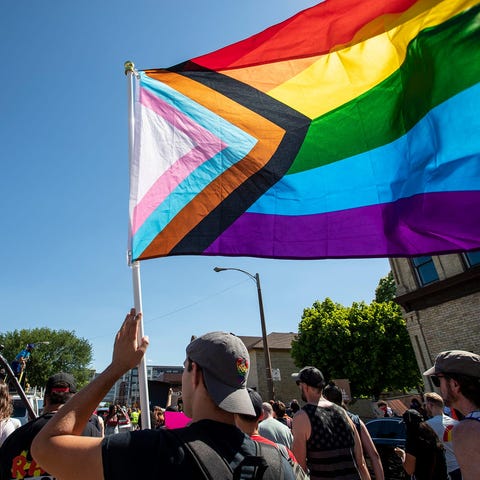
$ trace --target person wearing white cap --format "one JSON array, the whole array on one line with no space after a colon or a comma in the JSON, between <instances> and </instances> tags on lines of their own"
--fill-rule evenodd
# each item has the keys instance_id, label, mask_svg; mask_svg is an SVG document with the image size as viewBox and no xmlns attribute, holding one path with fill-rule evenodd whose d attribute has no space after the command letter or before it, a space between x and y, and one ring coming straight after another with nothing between
<instances>
[{"instance_id":1,"label":"person wearing white cap","mask_svg":"<svg viewBox=\"0 0 480 480\"><path fill-rule=\"evenodd\" d=\"M424 372L424 376L429 376L436 387L440 389L441 395L446 405L459 411L464 415L464 419L455 426L452 432L452 440L454 452L461 470L463 480L478 480L480 476L480 444L479 440L480 434L480 356L471 352L459 350L443 351L437 356L433 367Z\"/></svg>"},{"instance_id":2,"label":"person wearing white cap","mask_svg":"<svg viewBox=\"0 0 480 480\"><path fill-rule=\"evenodd\" d=\"M266 445L260 446L235 426L235 414L255 415L255 411L246 388L250 360L247 349L241 340L231 333L212 332L195 339L187 346L182 379L182 393L185 414L192 419L189 426L176 430L161 429L126 432L107 437L102 440L89 439L77 436L88 419L89 414L125 372L138 365L148 346L147 336L137 342L137 331L141 316L131 309L116 337L112 361L106 369L72 399L43 429L32 445L34 459L61 480L87 479L96 480L151 478L200 479L205 478L233 478L233 474L244 474L247 465L252 475L240 478L253 478L261 470L264 479L293 478L293 471L287 460L283 458L276 448Z\"/></svg>"}]
</instances>

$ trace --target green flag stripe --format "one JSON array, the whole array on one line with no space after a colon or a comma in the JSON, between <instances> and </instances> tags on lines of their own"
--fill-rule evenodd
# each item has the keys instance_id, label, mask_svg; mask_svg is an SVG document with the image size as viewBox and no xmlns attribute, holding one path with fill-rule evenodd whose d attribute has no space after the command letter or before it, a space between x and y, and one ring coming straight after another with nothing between
<instances>
[{"instance_id":1,"label":"green flag stripe","mask_svg":"<svg viewBox=\"0 0 480 480\"><path fill-rule=\"evenodd\" d=\"M378 147L396 140L408 131L433 108L447 99L480 81L480 5L452 18L442 25L424 30L410 43L405 60L400 69L371 90L335 110L313 120L298 155L287 174L295 173L325 165Z\"/></svg>"}]
</instances>

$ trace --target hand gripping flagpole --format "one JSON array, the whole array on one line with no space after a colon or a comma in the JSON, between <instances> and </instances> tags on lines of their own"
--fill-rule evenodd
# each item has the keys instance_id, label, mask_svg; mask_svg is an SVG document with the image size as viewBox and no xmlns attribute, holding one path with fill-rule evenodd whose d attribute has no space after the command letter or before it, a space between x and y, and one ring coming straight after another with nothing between
<instances>
[{"instance_id":1,"label":"hand gripping flagpole","mask_svg":"<svg viewBox=\"0 0 480 480\"><path fill-rule=\"evenodd\" d=\"M129 161L131 165L133 159L134 139L134 91L133 87L134 77L138 78L138 73L135 69L133 62L128 61L124 63L125 73L127 77L128 101ZM151 429L148 387L146 360L144 355L138 367L138 382L140 395L141 419L142 429ZM140 265L138 261L132 261L132 254L129 250L128 260L132 270L134 305L136 312L143 312L142 305L140 270ZM144 335L143 315L137 334L139 342Z\"/></svg>"}]
</instances>

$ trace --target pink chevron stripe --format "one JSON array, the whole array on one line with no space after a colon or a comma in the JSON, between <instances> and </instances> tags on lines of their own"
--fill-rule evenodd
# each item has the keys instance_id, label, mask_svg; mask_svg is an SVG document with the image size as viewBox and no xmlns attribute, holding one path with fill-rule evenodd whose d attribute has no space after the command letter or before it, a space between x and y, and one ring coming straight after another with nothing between
<instances>
[{"instance_id":1,"label":"pink chevron stripe","mask_svg":"<svg viewBox=\"0 0 480 480\"><path fill-rule=\"evenodd\" d=\"M157 97L145 89L141 88L139 98L140 103L154 112L190 138L197 146L185 155L181 157L173 164L158 178L136 206L133 212L132 231L134 235L140 227L157 207L171 194L173 190L197 168L225 148L227 147L220 139L166 102ZM201 138L201 143L195 140Z\"/></svg>"}]
</instances>

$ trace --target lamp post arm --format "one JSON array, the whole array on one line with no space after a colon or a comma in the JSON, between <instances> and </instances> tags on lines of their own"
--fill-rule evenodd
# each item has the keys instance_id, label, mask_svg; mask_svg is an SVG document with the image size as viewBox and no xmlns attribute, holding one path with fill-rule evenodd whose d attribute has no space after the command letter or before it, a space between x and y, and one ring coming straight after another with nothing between
<instances>
[{"instance_id":1,"label":"lamp post arm","mask_svg":"<svg viewBox=\"0 0 480 480\"><path fill-rule=\"evenodd\" d=\"M251 279L257 283L258 282L257 278L258 274L255 276L244 270L238 268L228 267L230 268L216 267L214 269L215 272L219 272L223 271L232 270L238 271L243 273L250 277Z\"/></svg>"},{"instance_id":2,"label":"lamp post arm","mask_svg":"<svg viewBox=\"0 0 480 480\"><path fill-rule=\"evenodd\" d=\"M218 273L219 272L230 270L234 270L243 273L253 280L256 284L257 288L262 334L263 346L264 354L267 385L269 399L275 400L275 395L273 383L270 354L267 337L263 302L259 273L256 273L255 276L244 270L238 268L228 267L214 267L214 271Z\"/></svg>"}]
</instances>

